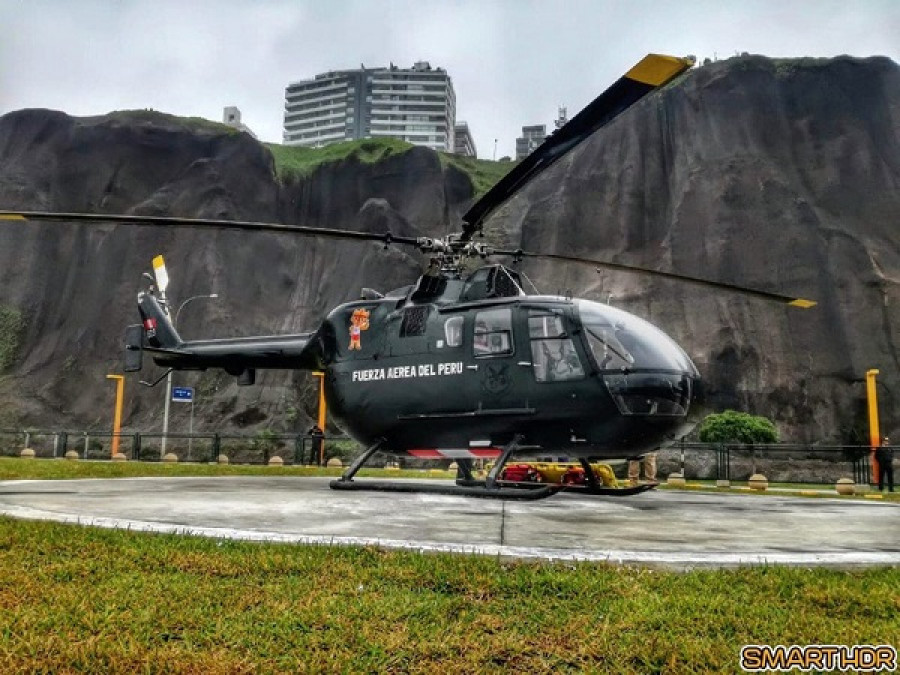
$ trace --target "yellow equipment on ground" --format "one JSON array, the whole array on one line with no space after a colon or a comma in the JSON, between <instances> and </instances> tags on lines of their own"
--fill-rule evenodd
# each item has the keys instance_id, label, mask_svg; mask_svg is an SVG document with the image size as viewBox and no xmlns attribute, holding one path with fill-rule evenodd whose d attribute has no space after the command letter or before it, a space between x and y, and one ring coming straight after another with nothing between
<instances>
[{"instance_id":1,"label":"yellow equipment on ground","mask_svg":"<svg viewBox=\"0 0 900 675\"><path fill-rule=\"evenodd\" d=\"M535 478L526 478L523 469L533 469L527 473L532 477L536 471L541 483L556 484L583 484L585 480L583 467L578 463L572 462L521 462L507 467L501 475L501 480L535 480ZM618 483L611 465L592 462L591 467L604 487L618 487ZM485 471L490 471L491 463L485 466Z\"/></svg>"}]
</instances>

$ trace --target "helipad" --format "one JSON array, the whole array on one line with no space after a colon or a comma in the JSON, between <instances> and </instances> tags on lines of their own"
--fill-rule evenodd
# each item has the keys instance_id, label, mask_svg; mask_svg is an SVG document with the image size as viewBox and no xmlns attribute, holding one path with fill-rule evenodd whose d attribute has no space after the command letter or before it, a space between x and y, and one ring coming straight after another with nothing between
<instances>
[{"instance_id":1,"label":"helipad","mask_svg":"<svg viewBox=\"0 0 900 675\"><path fill-rule=\"evenodd\" d=\"M157 532L174 532L204 536L308 544L371 544L387 547L529 558L583 560L670 566L679 568L765 564L851 566L900 564L900 504L853 500L669 491L653 491L629 498L595 497L562 494L537 502L512 502L452 496L367 492L338 492L328 489L328 478L225 477L217 478L156 478L55 481L0 481L0 515Z\"/></svg>"}]
</instances>

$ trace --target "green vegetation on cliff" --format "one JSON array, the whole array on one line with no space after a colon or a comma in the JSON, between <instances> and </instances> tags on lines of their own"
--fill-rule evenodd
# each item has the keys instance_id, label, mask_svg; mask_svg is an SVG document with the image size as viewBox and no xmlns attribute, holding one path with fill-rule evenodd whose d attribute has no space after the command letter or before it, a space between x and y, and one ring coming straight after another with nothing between
<instances>
[{"instance_id":1,"label":"green vegetation on cliff","mask_svg":"<svg viewBox=\"0 0 900 675\"><path fill-rule=\"evenodd\" d=\"M349 158L353 158L364 164L371 164L385 159L390 156L404 153L414 146L410 143L394 138L372 138L336 143L320 148L291 146L269 143L264 144L271 152L275 161L276 176L283 181L290 178L300 178L311 175L319 166L342 161Z\"/></svg>"},{"instance_id":2,"label":"green vegetation on cliff","mask_svg":"<svg viewBox=\"0 0 900 675\"><path fill-rule=\"evenodd\" d=\"M22 313L15 308L7 305L0 305L0 373L12 366L17 355L25 323Z\"/></svg>"},{"instance_id":3,"label":"green vegetation on cliff","mask_svg":"<svg viewBox=\"0 0 900 675\"><path fill-rule=\"evenodd\" d=\"M147 124L170 128L183 129L193 132L211 132L231 134L238 134L239 130L226 124L199 117L184 117L149 109L138 109L134 110L124 110L111 112L98 119L120 122L127 124Z\"/></svg>"},{"instance_id":4,"label":"green vegetation on cliff","mask_svg":"<svg viewBox=\"0 0 900 675\"><path fill-rule=\"evenodd\" d=\"M443 166L450 165L455 167L468 175L472 181L476 198L481 197L513 168L518 162L485 160L445 153L439 153Z\"/></svg>"},{"instance_id":5,"label":"green vegetation on cliff","mask_svg":"<svg viewBox=\"0 0 900 675\"><path fill-rule=\"evenodd\" d=\"M377 163L389 157L399 155L413 148L413 144L394 138L380 137L335 143L321 148L313 148L266 143L275 161L276 176L282 181L309 176L321 166L342 161L351 158L365 164ZM500 162L464 157L447 153L438 153L443 167L453 166L469 176L472 182L476 198L482 196L507 173L516 165L512 162Z\"/></svg>"}]
</instances>

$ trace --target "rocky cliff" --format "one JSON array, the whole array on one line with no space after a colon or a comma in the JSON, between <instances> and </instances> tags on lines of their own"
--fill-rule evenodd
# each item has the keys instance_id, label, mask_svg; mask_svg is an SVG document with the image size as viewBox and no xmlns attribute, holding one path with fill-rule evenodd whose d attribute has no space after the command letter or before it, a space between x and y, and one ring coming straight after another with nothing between
<instances>
[{"instance_id":1,"label":"rocky cliff","mask_svg":"<svg viewBox=\"0 0 900 675\"><path fill-rule=\"evenodd\" d=\"M650 319L674 336L694 358L707 382L712 407L736 407L772 417L788 440L853 440L863 427L864 371L878 367L883 427L896 432L900 417L894 411L900 390L900 285L900 67L886 59L778 60L747 56L698 68L643 102L550 169L502 209L488 225L492 238L533 250L587 255L812 297L821 305L804 311L689 286L572 266L535 264L525 270L541 290L603 299ZM172 278L173 305L196 294L217 292L220 299L192 301L178 320L185 338L309 330L334 304L357 296L362 285L383 290L413 281L420 261L405 253L369 244L324 242L270 235L110 226L96 227L6 224L0 228L0 427L20 422L40 426L108 426L112 394L103 375L118 370L122 327L137 320L133 299L153 255L164 253ZM444 234L472 200L469 178L422 148L370 163L352 158L325 165L303 177L278 179L270 152L248 136L221 127L149 113L74 119L56 111L25 110L0 117L0 208L151 213L266 220L399 233ZM257 387L239 389L223 374L181 374L176 383L198 387L200 427L265 425L278 429L305 425L302 404L306 378L296 373L262 373ZM126 424L133 428L157 428L163 393L128 385Z\"/></svg>"},{"instance_id":2,"label":"rocky cliff","mask_svg":"<svg viewBox=\"0 0 900 675\"><path fill-rule=\"evenodd\" d=\"M137 322L135 299L153 255L164 254L172 281L169 292L174 309L191 296L216 292L220 298L193 300L178 317L179 331L187 338L297 332L314 329L332 306L359 296L361 286L391 288L412 283L422 262L399 250L382 251L380 245L223 231L171 230L123 226L90 227L28 224L0 226L0 334L10 354L0 380L0 427L25 423L43 428L108 426L112 392L104 374L121 371L122 326ZM270 151L245 134L238 134L220 125L195 123L152 113L131 113L81 119L46 110L25 110L0 117L0 202L5 207L42 210L127 212L287 222L408 234L442 234L471 195L471 183L457 169L443 168L436 153L418 148L373 164L352 158L322 167L303 179L279 181ZM272 425L277 429L297 427L307 422L302 407L308 376L274 371L261 374L258 387L238 389L232 379L218 373L176 375L175 385L197 386L199 427ZM158 429L164 387L148 391L129 378L124 422L129 428ZM171 430L186 428L187 409L175 407Z\"/></svg>"},{"instance_id":3,"label":"rocky cliff","mask_svg":"<svg viewBox=\"0 0 900 675\"><path fill-rule=\"evenodd\" d=\"M706 378L712 406L729 406L773 417L785 438L800 441L865 439L864 376L867 369L880 368L879 393L883 429L897 429L900 386L900 68L887 58L775 60L750 56L697 68L590 139L507 206L501 217L508 226L506 236L531 249L553 249L801 295L820 301L816 309L799 310L694 287L576 268L538 267L535 276L578 293L597 296L652 319L685 346Z\"/></svg>"}]
</instances>

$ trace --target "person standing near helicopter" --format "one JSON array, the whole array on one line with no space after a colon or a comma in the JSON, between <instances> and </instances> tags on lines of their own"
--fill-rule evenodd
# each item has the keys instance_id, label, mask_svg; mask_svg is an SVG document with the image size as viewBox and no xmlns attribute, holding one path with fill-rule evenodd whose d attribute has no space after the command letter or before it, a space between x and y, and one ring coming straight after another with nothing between
<instances>
[{"instance_id":1,"label":"person standing near helicopter","mask_svg":"<svg viewBox=\"0 0 900 675\"><path fill-rule=\"evenodd\" d=\"M883 491L886 478L888 485L888 491L894 492L893 457L893 448L891 447L889 437L885 436L882 441L881 446L876 449L875 453L875 457L878 467L877 483L879 491Z\"/></svg>"},{"instance_id":2,"label":"person standing near helicopter","mask_svg":"<svg viewBox=\"0 0 900 675\"><path fill-rule=\"evenodd\" d=\"M313 426L308 430L307 434L310 438L311 443L310 464L323 464L324 457L322 452L325 433L317 424L313 424Z\"/></svg>"},{"instance_id":3,"label":"person standing near helicopter","mask_svg":"<svg viewBox=\"0 0 900 675\"><path fill-rule=\"evenodd\" d=\"M658 483L656 476L657 470L656 462L657 456L656 452L650 452L638 457L629 458L628 463L628 480L631 485L637 485L640 478L641 468L643 466L644 478L647 483Z\"/></svg>"}]
</instances>

